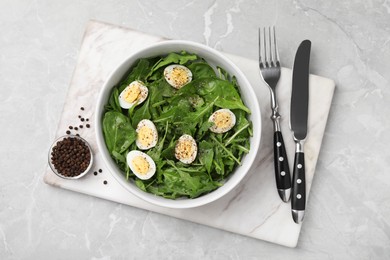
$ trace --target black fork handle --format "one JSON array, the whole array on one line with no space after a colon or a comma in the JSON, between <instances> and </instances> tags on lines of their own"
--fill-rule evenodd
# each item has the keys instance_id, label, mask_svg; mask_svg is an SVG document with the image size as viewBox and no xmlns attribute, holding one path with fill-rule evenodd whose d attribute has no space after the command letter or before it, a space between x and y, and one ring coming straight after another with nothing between
<instances>
[{"instance_id":1,"label":"black fork handle","mask_svg":"<svg viewBox=\"0 0 390 260\"><path fill-rule=\"evenodd\" d=\"M279 195L284 202L288 202L290 198L291 190L291 177L290 173L288 160L284 142L283 137L281 131L274 131L274 164L276 184L278 191Z\"/></svg>"}]
</instances>

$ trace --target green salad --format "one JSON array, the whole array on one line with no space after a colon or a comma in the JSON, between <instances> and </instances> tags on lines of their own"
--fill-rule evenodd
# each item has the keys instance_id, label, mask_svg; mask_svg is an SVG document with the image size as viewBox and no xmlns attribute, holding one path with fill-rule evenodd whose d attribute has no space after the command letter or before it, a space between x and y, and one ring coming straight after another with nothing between
<instances>
[{"instance_id":1,"label":"green salad","mask_svg":"<svg viewBox=\"0 0 390 260\"><path fill-rule=\"evenodd\" d=\"M118 84L113 88L103 114L102 123L105 142L111 156L128 180L135 183L137 187L146 192L171 199L183 197L195 198L212 191L223 185L227 177L239 166L244 155L249 152L252 133L252 123L247 119L250 112L241 99L238 84L234 76L230 76L223 68L212 68L202 57L183 51L179 53L171 53L163 57L140 58Z\"/></svg>"}]
</instances>

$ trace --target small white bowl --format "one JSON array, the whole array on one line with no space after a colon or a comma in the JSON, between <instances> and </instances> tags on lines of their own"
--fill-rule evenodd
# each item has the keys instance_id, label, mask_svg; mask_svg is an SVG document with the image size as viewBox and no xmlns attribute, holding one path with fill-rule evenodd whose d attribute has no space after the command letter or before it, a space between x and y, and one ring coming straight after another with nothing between
<instances>
[{"instance_id":1,"label":"small white bowl","mask_svg":"<svg viewBox=\"0 0 390 260\"><path fill-rule=\"evenodd\" d=\"M53 172L58 176L62 178L72 180L79 179L87 174L90 170L93 164L93 155L92 150L88 142L84 139L78 136L74 135L64 135L55 140L49 149L48 160L49 165ZM54 164L51 158L52 156L53 148L57 146L58 143L62 141L67 138L77 139L83 142L88 148L90 155L90 160L87 169L83 172L75 176L69 177L71 176L66 176L59 173Z\"/></svg>"},{"instance_id":2,"label":"small white bowl","mask_svg":"<svg viewBox=\"0 0 390 260\"><path fill-rule=\"evenodd\" d=\"M146 201L159 206L171 208L191 208L201 206L214 201L220 198L236 187L249 171L258 152L261 136L261 114L258 100L255 93L246 77L238 67L231 61L219 52L207 46L198 43L187 41L170 40L158 43L145 48L131 55L127 58L113 71L104 84L101 90L97 103L95 117L97 145L99 150L106 165L111 173L120 184L131 193ZM194 199L182 198L174 200L168 199L145 192L141 190L131 181L127 181L126 178L110 156L105 144L102 127L102 118L105 104L107 104L111 89L120 81L128 70L141 58L165 55L172 52L179 52L183 50L196 54L205 59L210 65L214 67L218 66L226 70L230 75L234 75L237 79L240 88L240 92L245 105L252 111L249 117L253 125L253 135L250 140L250 152L243 157L241 166L238 166L222 186L215 190L209 193Z\"/></svg>"}]
</instances>

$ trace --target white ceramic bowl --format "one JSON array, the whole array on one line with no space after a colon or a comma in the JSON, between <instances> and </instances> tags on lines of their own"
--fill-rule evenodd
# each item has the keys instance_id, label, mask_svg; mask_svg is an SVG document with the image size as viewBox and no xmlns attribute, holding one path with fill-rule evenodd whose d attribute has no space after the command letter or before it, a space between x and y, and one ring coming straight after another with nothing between
<instances>
[{"instance_id":1,"label":"white ceramic bowl","mask_svg":"<svg viewBox=\"0 0 390 260\"><path fill-rule=\"evenodd\" d=\"M113 71L104 84L98 99L95 116L97 144L105 163L109 170L118 182L127 190L142 199L153 204L164 207L173 208L190 208L200 206L214 201L220 198L236 187L248 172L252 165L259 149L261 133L261 116L259 104L255 93L246 77L238 67L231 61L219 52L211 48L201 44L188 41L180 41L172 40L158 43L145 48L133 54L126 59ZM118 83L129 69L141 58L146 58L156 56L165 55L171 52L179 52L183 50L197 54L208 62L212 66L218 66L226 70L230 75L234 75L237 79L241 90L241 95L245 104L251 111L250 119L253 125L253 136L250 141L250 152L243 157L242 161L242 165L237 167L227 180L224 185L214 191L200 197L193 199L186 198L173 200L161 197L142 191L131 181L127 181L124 175L110 156L105 144L102 127L102 119L104 107L108 100L112 87Z\"/></svg>"}]
</instances>

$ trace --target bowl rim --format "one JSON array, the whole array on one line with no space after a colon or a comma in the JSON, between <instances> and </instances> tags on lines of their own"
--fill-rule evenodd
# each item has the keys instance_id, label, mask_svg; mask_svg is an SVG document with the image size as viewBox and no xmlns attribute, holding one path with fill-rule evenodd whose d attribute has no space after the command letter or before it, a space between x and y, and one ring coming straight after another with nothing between
<instances>
[{"instance_id":1,"label":"bowl rim","mask_svg":"<svg viewBox=\"0 0 390 260\"><path fill-rule=\"evenodd\" d=\"M165 40L151 44L143 48L131 53L118 64L107 77L99 92L97 103L95 110L95 133L98 147L102 156L104 163L108 168L112 176L128 191L137 197L154 205L169 208L179 209L199 207L208 204L221 198L237 187L239 183L243 180L252 167L260 146L262 127L261 112L258 98L251 84L245 75L236 64L220 52L206 45L192 41L182 40ZM122 174L113 161L106 147L102 130L101 122L103 114L104 105L107 101L107 97L105 93L112 89L113 85L110 81L126 63L128 67L125 69L128 71L134 63L141 58L154 56L147 53L156 49L167 47L177 47L177 51L182 50L195 49L209 53L218 60L229 65L231 70L235 72L234 76L239 80L240 88L243 85L247 86L244 90L249 92L249 96L253 99L252 105L258 114L255 113L258 118L257 124L253 125L253 129L259 129L253 132L250 151L252 156L245 155L245 164L239 165L241 174L235 173L231 175L224 185L209 193L193 199L178 199L174 200L165 198L145 192L125 180L125 176Z\"/></svg>"}]
</instances>

